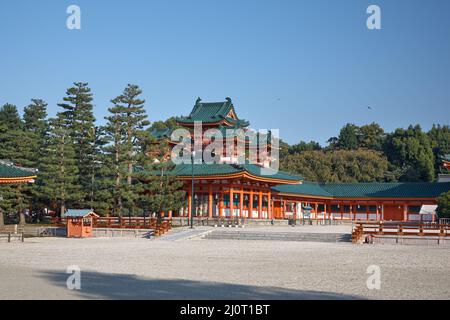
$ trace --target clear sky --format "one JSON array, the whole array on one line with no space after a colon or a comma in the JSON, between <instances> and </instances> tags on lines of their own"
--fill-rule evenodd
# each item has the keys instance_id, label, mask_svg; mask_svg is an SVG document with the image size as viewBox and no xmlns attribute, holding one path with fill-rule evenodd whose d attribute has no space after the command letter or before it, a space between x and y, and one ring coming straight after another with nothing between
<instances>
[{"instance_id":1,"label":"clear sky","mask_svg":"<svg viewBox=\"0 0 450 320\"><path fill-rule=\"evenodd\" d=\"M41 0L0 0L0 104L13 103L21 109L33 98L42 98L48 102L50 116L55 114L66 89L75 81L89 82L94 94L95 114L99 122L103 122L110 100L121 93L128 82L142 86L148 113L152 121L164 119L174 115L188 115L198 95L205 101L221 101L228 96L232 98L239 116L250 121L254 129L280 129L280 136L290 143L313 139L323 144L348 121L360 125L376 121L388 130L418 123L428 130L433 123L450 124L450 0L370 0L294 0L161 1ZM366 26L367 8L372 3L381 7L382 30L368 30ZM67 6L75 4L81 7L81 30L66 29Z\"/></svg>"}]
</instances>

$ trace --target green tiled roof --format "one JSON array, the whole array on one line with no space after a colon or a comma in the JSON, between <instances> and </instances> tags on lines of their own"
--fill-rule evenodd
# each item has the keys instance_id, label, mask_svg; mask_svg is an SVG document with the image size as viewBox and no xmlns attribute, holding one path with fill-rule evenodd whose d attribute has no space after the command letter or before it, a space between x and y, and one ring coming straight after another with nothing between
<instances>
[{"instance_id":1,"label":"green tiled roof","mask_svg":"<svg viewBox=\"0 0 450 320\"><path fill-rule=\"evenodd\" d=\"M328 197L332 197L332 194L331 194L323 188L317 183L303 182L302 184L294 185L278 185L273 187L272 190L277 192L284 193L303 195L317 196Z\"/></svg>"},{"instance_id":2,"label":"green tiled roof","mask_svg":"<svg viewBox=\"0 0 450 320\"><path fill-rule=\"evenodd\" d=\"M194 177L228 175L237 173L246 172L252 175L272 179L276 179L301 182L302 177L290 174L280 171L276 172L272 171L272 173L268 167L264 169L258 165L250 164L239 165L231 164L194 164ZM192 176L192 164L180 164L175 166L171 173L177 176Z\"/></svg>"},{"instance_id":3,"label":"green tiled roof","mask_svg":"<svg viewBox=\"0 0 450 320\"><path fill-rule=\"evenodd\" d=\"M450 161L450 154L446 154L442 156L442 160L446 161Z\"/></svg>"},{"instance_id":4,"label":"green tiled roof","mask_svg":"<svg viewBox=\"0 0 450 320\"><path fill-rule=\"evenodd\" d=\"M64 215L65 217L69 217L80 218L85 216L91 213L93 213L95 212L91 209L68 209L66 213Z\"/></svg>"},{"instance_id":5,"label":"green tiled roof","mask_svg":"<svg viewBox=\"0 0 450 320\"><path fill-rule=\"evenodd\" d=\"M218 102L201 102L200 97L191 111L190 115L186 117L178 118L177 121L181 123L193 123L196 121L200 121L204 123L214 123L219 122L225 119L229 122L238 127L245 127L249 125L247 121L238 119L238 120L227 117L230 111L235 109L230 98L227 98L226 101Z\"/></svg>"},{"instance_id":6,"label":"green tiled roof","mask_svg":"<svg viewBox=\"0 0 450 320\"><path fill-rule=\"evenodd\" d=\"M163 129L156 129L154 130L150 133L154 138L159 139L166 138L170 138L173 131L173 129L171 128L165 128Z\"/></svg>"},{"instance_id":7,"label":"green tiled roof","mask_svg":"<svg viewBox=\"0 0 450 320\"><path fill-rule=\"evenodd\" d=\"M36 171L31 172L31 169L26 169L17 167L7 162L1 161L0 164L0 179L3 178L17 178L32 177L36 175Z\"/></svg>"},{"instance_id":8,"label":"green tiled roof","mask_svg":"<svg viewBox=\"0 0 450 320\"><path fill-rule=\"evenodd\" d=\"M282 185L276 186L272 189L277 192L304 195L341 198L435 198L445 192L450 190L450 183L319 183L305 182L300 185Z\"/></svg>"}]
</instances>

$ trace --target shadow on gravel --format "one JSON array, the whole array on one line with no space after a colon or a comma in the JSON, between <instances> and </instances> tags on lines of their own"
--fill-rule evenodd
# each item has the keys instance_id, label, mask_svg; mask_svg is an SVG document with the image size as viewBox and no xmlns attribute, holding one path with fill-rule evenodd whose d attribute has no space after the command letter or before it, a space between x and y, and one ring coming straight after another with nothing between
<instances>
[{"instance_id":1,"label":"shadow on gravel","mask_svg":"<svg viewBox=\"0 0 450 320\"><path fill-rule=\"evenodd\" d=\"M225 300L235 299L264 300L304 300L315 299L332 300L363 299L362 297L345 295L333 293L313 291L306 291L287 289L272 287L264 287L222 283L212 282L192 281L188 280L150 279L140 278L133 275L112 274L108 274L93 272L81 272L81 290L76 291L82 298L91 299L155 299L168 300L172 299ZM58 287L66 287L66 280L70 275L65 273L49 271L42 273L42 277Z\"/></svg>"}]
</instances>

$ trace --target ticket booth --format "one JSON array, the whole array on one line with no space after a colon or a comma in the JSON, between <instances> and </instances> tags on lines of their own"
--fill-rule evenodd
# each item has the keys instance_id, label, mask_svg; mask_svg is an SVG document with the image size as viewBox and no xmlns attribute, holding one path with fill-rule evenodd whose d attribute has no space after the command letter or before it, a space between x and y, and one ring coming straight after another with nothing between
<instances>
[{"instance_id":1,"label":"ticket booth","mask_svg":"<svg viewBox=\"0 0 450 320\"><path fill-rule=\"evenodd\" d=\"M99 216L89 209L81 210L70 209L66 212L65 216L67 219L67 237L72 238L85 238L93 236L93 219Z\"/></svg>"}]
</instances>

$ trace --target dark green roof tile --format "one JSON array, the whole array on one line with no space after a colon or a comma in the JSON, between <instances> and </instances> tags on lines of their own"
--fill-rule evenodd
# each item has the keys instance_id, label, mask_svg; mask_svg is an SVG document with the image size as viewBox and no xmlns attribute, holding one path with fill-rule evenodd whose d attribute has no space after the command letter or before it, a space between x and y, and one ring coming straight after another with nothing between
<instances>
[{"instance_id":1,"label":"dark green roof tile","mask_svg":"<svg viewBox=\"0 0 450 320\"><path fill-rule=\"evenodd\" d=\"M304 195L343 198L434 198L450 190L450 183L317 183L305 182L300 185L282 185L276 186L272 189L277 192Z\"/></svg>"},{"instance_id":2,"label":"dark green roof tile","mask_svg":"<svg viewBox=\"0 0 450 320\"><path fill-rule=\"evenodd\" d=\"M252 175L272 179L276 179L300 182L302 177L284 172L280 171L274 171L268 168L263 169L262 167L254 164L246 164L242 165L234 164L194 164L194 177L209 176L216 176L233 174L243 172L247 172ZM192 176L192 164L180 164L175 166L171 173L177 176Z\"/></svg>"},{"instance_id":3,"label":"dark green roof tile","mask_svg":"<svg viewBox=\"0 0 450 320\"><path fill-rule=\"evenodd\" d=\"M30 169L20 168L11 164L2 161L1 163L0 161L0 178L16 178L31 177L36 176L36 170Z\"/></svg>"},{"instance_id":4,"label":"dark green roof tile","mask_svg":"<svg viewBox=\"0 0 450 320\"><path fill-rule=\"evenodd\" d=\"M225 119L229 122L236 126L241 127L245 127L249 125L249 122L239 119L234 119L227 117L230 111L235 109L230 98L225 101L219 102L201 102L201 99L198 99L189 116L185 117L177 118L177 121L181 123L188 123L190 124L196 121L200 121L206 123L212 123L219 122Z\"/></svg>"}]
</instances>

